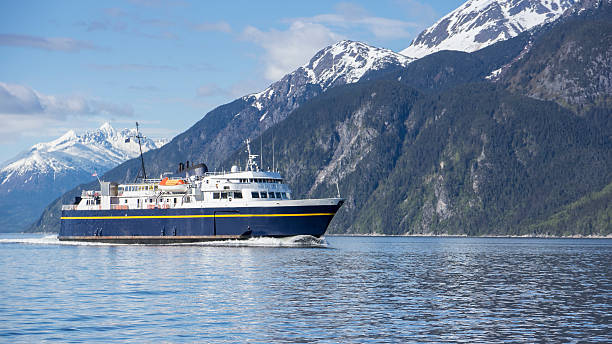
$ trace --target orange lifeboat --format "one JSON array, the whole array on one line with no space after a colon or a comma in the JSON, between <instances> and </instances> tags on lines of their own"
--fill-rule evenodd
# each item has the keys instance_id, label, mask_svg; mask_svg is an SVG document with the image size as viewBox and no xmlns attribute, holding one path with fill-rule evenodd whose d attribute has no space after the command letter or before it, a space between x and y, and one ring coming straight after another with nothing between
<instances>
[{"instance_id":1,"label":"orange lifeboat","mask_svg":"<svg viewBox=\"0 0 612 344\"><path fill-rule=\"evenodd\" d=\"M159 184L159 189L163 191L178 193L186 192L188 187L188 186L185 180L179 179L170 179L166 176Z\"/></svg>"}]
</instances>

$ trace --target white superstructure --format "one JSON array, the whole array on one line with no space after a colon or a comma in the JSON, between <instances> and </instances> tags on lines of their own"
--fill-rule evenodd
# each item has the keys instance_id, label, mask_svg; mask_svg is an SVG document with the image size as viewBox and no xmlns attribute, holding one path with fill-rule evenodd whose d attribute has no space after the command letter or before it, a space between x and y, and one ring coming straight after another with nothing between
<instances>
[{"instance_id":1,"label":"white superstructure","mask_svg":"<svg viewBox=\"0 0 612 344\"><path fill-rule=\"evenodd\" d=\"M292 200L290 188L286 185L278 172L266 171L261 171L256 162L258 155L251 154L248 139L247 146L249 156L245 171L234 165L230 172L205 172L205 165L198 165L186 170L186 175L182 177L151 179L147 179L140 183L119 184L107 182L100 182L101 191L83 191L81 197L77 199L73 205L64 205L62 210L109 210L142 209L194 208L221 207L233 207L295 205L312 205L327 204L334 199L324 200L313 199L307 200Z\"/></svg>"}]
</instances>

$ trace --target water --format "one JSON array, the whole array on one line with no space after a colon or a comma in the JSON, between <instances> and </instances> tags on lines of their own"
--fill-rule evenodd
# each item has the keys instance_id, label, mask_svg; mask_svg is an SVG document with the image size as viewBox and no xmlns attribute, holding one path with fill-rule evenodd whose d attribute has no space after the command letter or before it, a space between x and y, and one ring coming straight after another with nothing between
<instances>
[{"instance_id":1,"label":"water","mask_svg":"<svg viewBox=\"0 0 612 344\"><path fill-rule=\"evenodd\" d=\"M280 343L303 342L542 342L612 342L612 239L526 239L347 237L328 237L323 241L310 238L268 239L200 245L149 246L65 244L50 236L1 235L0 240L0 342L245 342Z\"/></svg>"}]
</instances>

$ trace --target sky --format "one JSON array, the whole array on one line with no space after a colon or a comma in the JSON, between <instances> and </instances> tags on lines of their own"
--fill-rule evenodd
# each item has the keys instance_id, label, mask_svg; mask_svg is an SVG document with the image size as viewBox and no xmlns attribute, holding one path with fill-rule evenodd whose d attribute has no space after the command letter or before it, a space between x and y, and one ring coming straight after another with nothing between
<instances>
[{"instance_id":1,"label":"sky","mask_svg":"<svg viewBox=\"0 0 612 344\"><path fill-rule=\"evenodd\" d=\"M318 50L343 39L359 41L398 52L407 47L420 32L460 5L464 0L442 0L318 1L194 1L172 0L78 1L0 1L0 163L37 143L53 140L72 128L78 133L94 129L107 121L116 128L134 127L137 120L145 136L170 139L189 128L211 110L244 95L261 91L285 74L306 63Z\"/></svg>"}]
</instances>

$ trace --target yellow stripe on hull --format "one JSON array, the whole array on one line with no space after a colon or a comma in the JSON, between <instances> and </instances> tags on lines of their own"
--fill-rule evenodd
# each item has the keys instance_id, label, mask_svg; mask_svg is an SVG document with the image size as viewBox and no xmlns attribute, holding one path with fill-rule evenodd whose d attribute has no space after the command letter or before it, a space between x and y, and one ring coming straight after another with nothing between
<instances>
[{"instance_id":1,"label":"yellow stripe on hull","mask_svg":"<svg viewBox=\"0 0 612 344\"><path fill-rule=\"evenodd\" d=\"M168 215L146 216L101 216L79 217L61 217L60 220L82 220L123 219L153 219L186 218L197 218L228 217L291 217L314 216L332 216L336 213L309 213L307 214L234 214L206 215Z\"/></svg>"}]
</instances>

